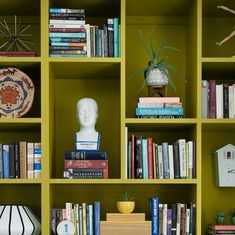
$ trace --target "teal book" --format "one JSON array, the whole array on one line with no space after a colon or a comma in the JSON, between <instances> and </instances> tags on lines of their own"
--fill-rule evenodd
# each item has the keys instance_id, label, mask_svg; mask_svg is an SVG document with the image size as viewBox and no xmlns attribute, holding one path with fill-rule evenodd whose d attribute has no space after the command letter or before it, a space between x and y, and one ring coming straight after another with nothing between
<instances>
[{"instance_id":1,"label":"teal book","mask_svg":"<svg viewBox=\"0 0 235 235\"><path fill-rule=\"evenodd\" d=\"M113 20L114 32L114 57L119 57L119 44L120 46L119 37L120 39L119 34L119 20L118 18L114 18Z\"/></svg>"},{"instance_id":2,"label":"teal book","mask_svg":"<svg viewBox=\"0 0 235 235\"><path fill-rule=\"evenodd\" d=\"M86 37L86 33L49 33L49 37L56 38L54 37L65 38L84 38Z\"/></svg>"},{"instance_id":3,"label":"teal book","mask_svg":"<svg viewBox=\"0 0 235 235\"><path fill-rule=\"evenodd\" d=\"M9 149L9 145L5 144L3 146L3 178L10 178L10 162Z\"/></svg>"},{"instance_id":4,"label":"teal book","mask_svg":"<svg viewBox=\"0 0 235 235\"><path fill-rule=\"evenodd\" d=\"M147 146L147 139L143 138L142 141L142 148L143 164L143 179L148 179L148 161Z\"/></svg>"},{"instance_id":5,"label":"teal book","mask_svg":"<svg viewBox=\"0 0 235 235\"><path fill-rule=\"evenodd\" d=\"M139 115L183 115L184 113L184 112L183 108L136 108L136 113L137 117Z\"/></svg>"}]
</instances>

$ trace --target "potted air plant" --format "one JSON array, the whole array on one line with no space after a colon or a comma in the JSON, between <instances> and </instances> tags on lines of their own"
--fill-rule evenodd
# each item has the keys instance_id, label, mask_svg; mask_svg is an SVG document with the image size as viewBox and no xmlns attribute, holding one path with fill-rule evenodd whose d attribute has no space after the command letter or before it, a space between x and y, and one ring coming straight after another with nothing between
<instances>
[{"instance_id":1,"label":"potted air plant","mask_svg":"<svg viewBox=\"0 0 235 235\"><path fill-rule=\"evenodd\" d=\"M126 187L124 191L122 194L122 199L121 201L117 201L117 208L120 213L129 213L133 212L133 211L135 207L135 200L134 202L135 197L134 193L129 190Z\"/></svg>"}]
</instances>

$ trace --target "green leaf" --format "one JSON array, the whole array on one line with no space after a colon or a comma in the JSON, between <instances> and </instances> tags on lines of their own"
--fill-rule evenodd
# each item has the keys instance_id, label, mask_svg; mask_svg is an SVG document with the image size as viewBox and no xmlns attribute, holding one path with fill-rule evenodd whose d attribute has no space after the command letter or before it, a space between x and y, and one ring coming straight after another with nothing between
<instances>
[{"instance_id":1,"label":"green leaf","mask_svg":"<svg viewBox=\"0 0 235 235\"><path fill-rule=\"evenodd\" d=\"M172 70L173 71L181 78L186 82L187 82L183 75L182 75L178 69L173 66L166 63L161 64L166 68Z\"/></svg>"}]
</instances>

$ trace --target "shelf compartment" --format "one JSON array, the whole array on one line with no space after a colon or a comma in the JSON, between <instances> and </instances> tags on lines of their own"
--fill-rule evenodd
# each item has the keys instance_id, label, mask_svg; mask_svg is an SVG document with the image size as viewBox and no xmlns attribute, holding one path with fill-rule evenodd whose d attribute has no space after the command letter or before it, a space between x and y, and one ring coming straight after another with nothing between
<instances>
[{"instance_id":1,"label":"shelf compartment","mask_svg":"<svg viewBox=\"0 0 235 235\"><path fill-rule=\"evenodd\" d=\"M79 124L76 118L76 104L78 100L85 97L89 97L95 99L98 105L98 116L96 128L101 134L100 151L108 151L109 161L109 178L119 178L120 174L120 90L120 63L105 63L101 62L87 63L50 63L50 75L51 88L50 98L53 103L51 107L52 116L54 116L54 121L51 126L54 126L54 131L51 132L53 148L51 158L52 178L63 178L63 173L64 155L65 151L75 151L75 135L76 131L79 131Z\"/></svg>"},{"instance_id":2,"label":"shelf compartment","mask_svg":"<svg viewBox=\"0 0 235 235\"><path fill-rule=\"evenodd\" d=\"M231 204L231 200L235 195L235 188L226 188L216 187L215 162L214 156L214 152L218 149L229 143L235 145L235 137L234 135L235 127L234 123L203 123L202 126L202 207L202 231L205 231L207 225L215 223L215 216L217 211L222 210L226 213L232 210ZM209 192L214 197L207 197Z\"/></svg>"},{"instance_id":3,"label":"shelf compartment","mask_svg":"<svg viewBox=\"0 0 235 235\"><path fill-rule=\"evenodd\" d=\"M41 63L39 62L35 62L29 61L25 62L17 61L4 60L0 62L0 69L9 67L18 69L25 73L32 81L35 87L34 100L30 109L24 116L21 117L25 118L40 118L41 116L41 83L42 85L41 76Z\"/></svg>"},{"instance_id":4,"label":"shelf compartment","mask_svg":"<svg viewBox=\"0 0 235 235\"><path fill-rule=\"evenodd\" d=\"M90 185L73 184L73 188L71 185L59 184L51 184L50 187L50 208L64 208L66 202L78 203L87 202L92 203L95 201L101 201L101 220L105 220L106 213L112 213L117 212L116 203L117 201L122 199L121 193L124 191L125 185L121 184L109 184L105 185L89 184ZM182 202L186 203L191 201L195 202L196 189L195 185L160 185L153 185L131 184L126 187L135 194L136 207L134 212L141 212L146 214L146 220L150 220L150 215L149 198L153 196L159 197L161 202L170 204L178 202Z\"/></svg>"},{"instance_id":5,"label":"shelf compartment","mask_svg":"<svg viewBox=\"0 0 235 235\"><path fill-rule=\"evenodd\" d=\"M13 33L14 31L15 16L17 16L17 24L20 22L22 26L32 25L23 33L28 34L32 34L32 37L26 37L24 38L32 40L33 44L27 44L31 49L31 51L35 51L36 52L36 56L40 56L41 52L40 53L41 48L40 47L40 26L41 28L40 19L40 0L36 0L32 2L31 0L20 0L12 4L12 2L7 0L3 0L0 4L0 21L6 20L6 21ZM0 44L2 44L7 41L1 39Z\"/></svg>"},{"instance_id":6,"label":"shelf compartment","mask_svg":"<svg viewBox=\"0 0 235 235\"><path fill-rule=\"evenodd\" d=\"M26 205L30 207L35 213L41 221L41 185L39 184L27 184L23 183L21 184L0 184L0 189L1 193L0 198L0 204L7 205L7 204L22 205Z\"/></svg>"},{"instance_id":7,"label":"shelf compartment","mask_svg":"<svg viewBox=\"0 0 235 235\"><path fill-rule=\"evenodd\" d=\"M156 1L148 0L149 5L144 1L142 1L142 7L138 10L134 1L131 0L126 3L127 8L126 27L126 56L126 117L131 118L135 117L135 110L138 101L138 97L143 96L148 96L147 91L147 85L139 94L138 92L141 86L144 82L144 74L134 77L136 72L147 65L149 60L149 57L141 41L138 31L140 28L145 40L149 45L151 32L155 26L156 27L154 39L154 45L159 46L162 40L166 39L168 46L172 46L178 48L181 52L179 53L172 50L164 51L162 56L169 56L166 62L177 68L186 79L187 83L172 71L169 71L172 78L176 86L176 92L169 84L167 87L167 96L175 96L180 97L181 103L182 101L186 119L187 117L196 117L196 106L197 98L196 89L192 89L192 87L196 87L197 77L196 61L197 55L196 47L190 46L197 44L196 22L197 5L196 1L171 1L166 5L164 1Z\"/></svg>"},{"instance_id":8,"label":"shelf compartment","mask_svg":"<svg viewBox=\"0 0 235 235\"><path fill-rule=\"evenodd\" d=\"M234 29L234 25L235 15L226 11L217 8L218 5L223 5L230 8L234 10L235 6L234 2L226 0L220 0L222 1L217 0L212 2L209 0L204 0L202 6L203 7L202 12L202 56L205 57L230 57L234 55L235 51L234 38L226 42L221 46L216 45L216 43L221 41L231 33Z\"/></svg>"}]
</instances>

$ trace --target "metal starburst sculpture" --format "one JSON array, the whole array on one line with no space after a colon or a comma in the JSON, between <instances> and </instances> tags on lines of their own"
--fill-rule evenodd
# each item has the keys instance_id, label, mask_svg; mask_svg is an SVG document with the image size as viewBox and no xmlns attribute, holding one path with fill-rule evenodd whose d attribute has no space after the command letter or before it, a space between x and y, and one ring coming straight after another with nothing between
<instances>
[{"instance_id":1,"label":"metal starburst sculpture","mask_svg":"<svg viewBox=\"0 0 235 235\"><path fill-rule=\"evenodd\" d=\"M9 51L29 51L31 50L29 46L29 44L33 44L32 40L26 39L32 36L32 34L25 34L26 30L28 30L31 26L32 25L27 25L25 26L21 24L21 18L17 24L17 16L15 16L14 27L15 28L10 27L4 18L3 22L0 21L0 38L4 41L2 45L0 46L0 50Z\"/></svg>"}]
</instances>

